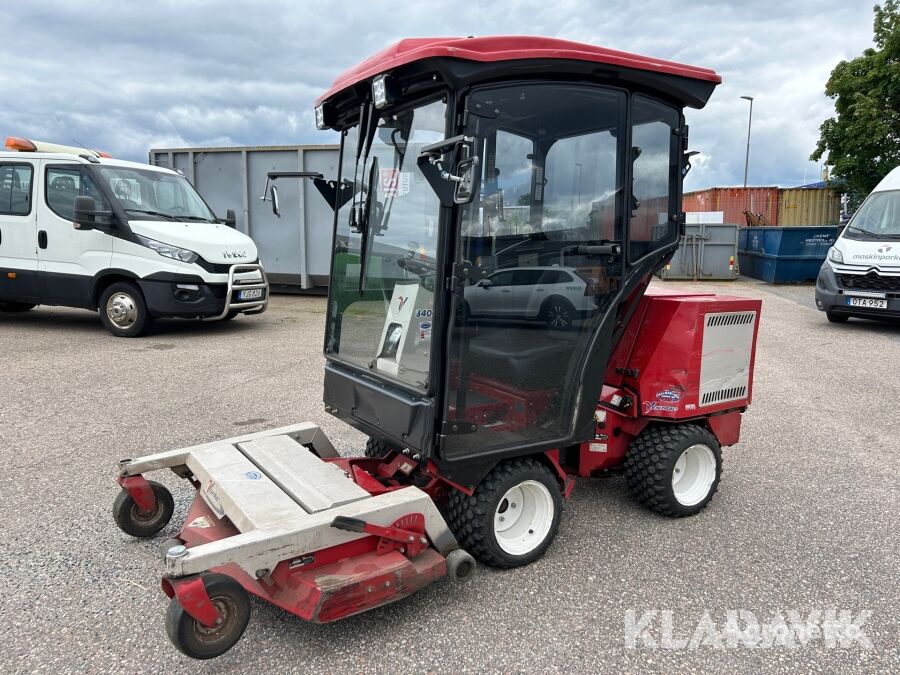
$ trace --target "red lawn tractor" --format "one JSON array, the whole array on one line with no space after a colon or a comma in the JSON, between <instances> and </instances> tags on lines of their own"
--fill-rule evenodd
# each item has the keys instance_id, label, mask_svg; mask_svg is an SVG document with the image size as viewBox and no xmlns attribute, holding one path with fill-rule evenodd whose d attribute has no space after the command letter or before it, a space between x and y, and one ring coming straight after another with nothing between
<instances>
[{"instance_id":1,"label":"red lawn tractor","mask_svg":"<svg viewBox=\"0 0 900 675\"><path fill-rule=\"evenodd\" d=\"M324 409L371 437L363 457L340 457L316 424L301 424L120 462L115 520L130 536L151 537L165 527L173 512L173 496L144 474L169 467L197 490L181 532L164 546L163 589L171 599L165 627L176 648L195 659L219 656L238 641L249 618L248 592L312 622L333 621L404 597L438 578L465 581L479 563L505 568L526 565L543 555L559 530L563 499L570 496L576 478L622 472L636 501L667 517L691 516L706 507L720 483L721 447L738 442L741 414L750 402L760 302L703 293L647 292L651 277L671 259L683 229L682 180L690 166L683 108L703 106L721 79L713 71L561 40L533 37L404 39L341 75L316 104L317 126L341 135L340 165L333 179L311 171L271 173L263 196L278 214L277 180L308 179L334 209L332 269L326 319Z\"/></svg>"}]
</instances>

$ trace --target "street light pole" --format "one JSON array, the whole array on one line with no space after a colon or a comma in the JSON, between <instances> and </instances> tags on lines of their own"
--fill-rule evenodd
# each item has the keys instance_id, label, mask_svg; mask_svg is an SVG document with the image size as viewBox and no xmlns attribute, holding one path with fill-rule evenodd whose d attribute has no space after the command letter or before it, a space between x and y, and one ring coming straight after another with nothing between
<instances>
[{"instance_id":1,"label":"street light pole","mask_svg":"<svg viewBox=\"0 0 900 675\"><path fill-rule=\"evenodd\" d=\"M747 187L748 179L749 156L750 146L750 137L752 121L752 113L754 97L748 96L741 96L741 98L750 102L750 106L748 122L748 126L746 150L745 161L744 182L743 184L745 189Z\"/></svg>"}]
</instances>

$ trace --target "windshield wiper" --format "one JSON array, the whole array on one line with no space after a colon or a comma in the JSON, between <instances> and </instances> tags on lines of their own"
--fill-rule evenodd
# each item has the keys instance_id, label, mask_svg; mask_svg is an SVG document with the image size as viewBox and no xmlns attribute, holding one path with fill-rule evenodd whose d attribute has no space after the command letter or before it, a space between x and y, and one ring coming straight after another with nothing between
<instances>
[{"instance_id":1,"label":"windshield wiper","mask_svg":"<svg viewBox=\"0 0 900 675\"><path fill-rule=\"evenodd\" d=\"M198 216L174 216L178 220L184 220L202 222L210 223L219 222L210 219Z\"/></svg>"},{"instance_id":2,"label":"windshield wiper","mask_svg":"<svg viewBox=\"0 0 900 675\"><path fill-rule=\"evenodd\" d=\"M151 215L163 218L170 221L177 222L177 218L168 214L152 210L130 209L123 209L128 213L139 213Z\"/></svg>"},{"instance_id":3,"label":"windshield wiper","mask_svg":"<svg viewBox=\"0 0 900 675\"><path fill-rule=\"evenodd\" d=\"M853 226L847 226L846 230L851 231L858 232L867 236L871 238L880 238L881 235L864 229Z\"/></svg>"}]
</instances>

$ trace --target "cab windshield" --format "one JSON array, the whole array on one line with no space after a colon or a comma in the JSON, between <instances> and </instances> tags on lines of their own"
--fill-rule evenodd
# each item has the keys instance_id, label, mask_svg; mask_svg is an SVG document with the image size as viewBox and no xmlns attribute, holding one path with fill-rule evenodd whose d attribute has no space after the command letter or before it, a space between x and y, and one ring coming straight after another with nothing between
<instances>
[{"instance_id":1,"label":"cab windshield","mask_svg":"<svg viewBox=\"0 0 900 675\"><path fill-rule=\"evenodd\" d=\"M210 222L217 222L216 218L185 177L164 172L113 166L97 166L92 167L118 201L127 214L135 219Z\"/></svg>"},{"instance_id":2,"label":"cab windshield","mask_svg":"<svg viewBox=\"0 0 900 675\"><path fill-rule=\"evenodd\" d=\"M887 238L891 239L900 238L900 190L873 192L860 208L849 223L846 229L846 236L877 239L878 238Z\"/></svg>"},{"instance_id":3,"label":"cab windshield","mask_svg":"<svg viewBox=\"0 0 900 675\"><path fill-rule=\"evenodd\" d=\"M357 125L343 132L340 181L354 186L354 197L341 206L337 214L325 353L329 356L386 376L421 390L427 390L434 317L434 288L437 260L439 201L416 163L422 147L445 138L446 104L439 100L400 112L382 113L361 131Z\"/></svg>"}]
</instances>

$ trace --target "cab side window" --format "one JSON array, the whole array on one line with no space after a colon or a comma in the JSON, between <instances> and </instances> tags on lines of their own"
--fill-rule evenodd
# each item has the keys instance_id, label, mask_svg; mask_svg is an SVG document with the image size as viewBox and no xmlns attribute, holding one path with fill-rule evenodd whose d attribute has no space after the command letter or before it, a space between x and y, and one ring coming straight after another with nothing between
<instances>
[{"instance_id":1,"label":"cab side window","mask_svg":"<svg viewBox=\"0 0 900 675\"><path fill-rule=\"evenodd\" d=\"M74 201L76 196L89 196L94 198L98 210L110 210L109 204L96 184L88 174L78 167L48 167L46 173L46 201L52 211L64 219L70 220L74 218Z\"/></svg>"},{"instance_id":2,"label":"cab side window","mask_svg":"<svg viewBox=\"0 0 900 675\"><path fill-rule=\"evenodd\" d=\"M31 211L31 196L34 168L29 164L0 164L0 215L12 215L21 216L28 215Z\"/></svg>"}]
</instances>

